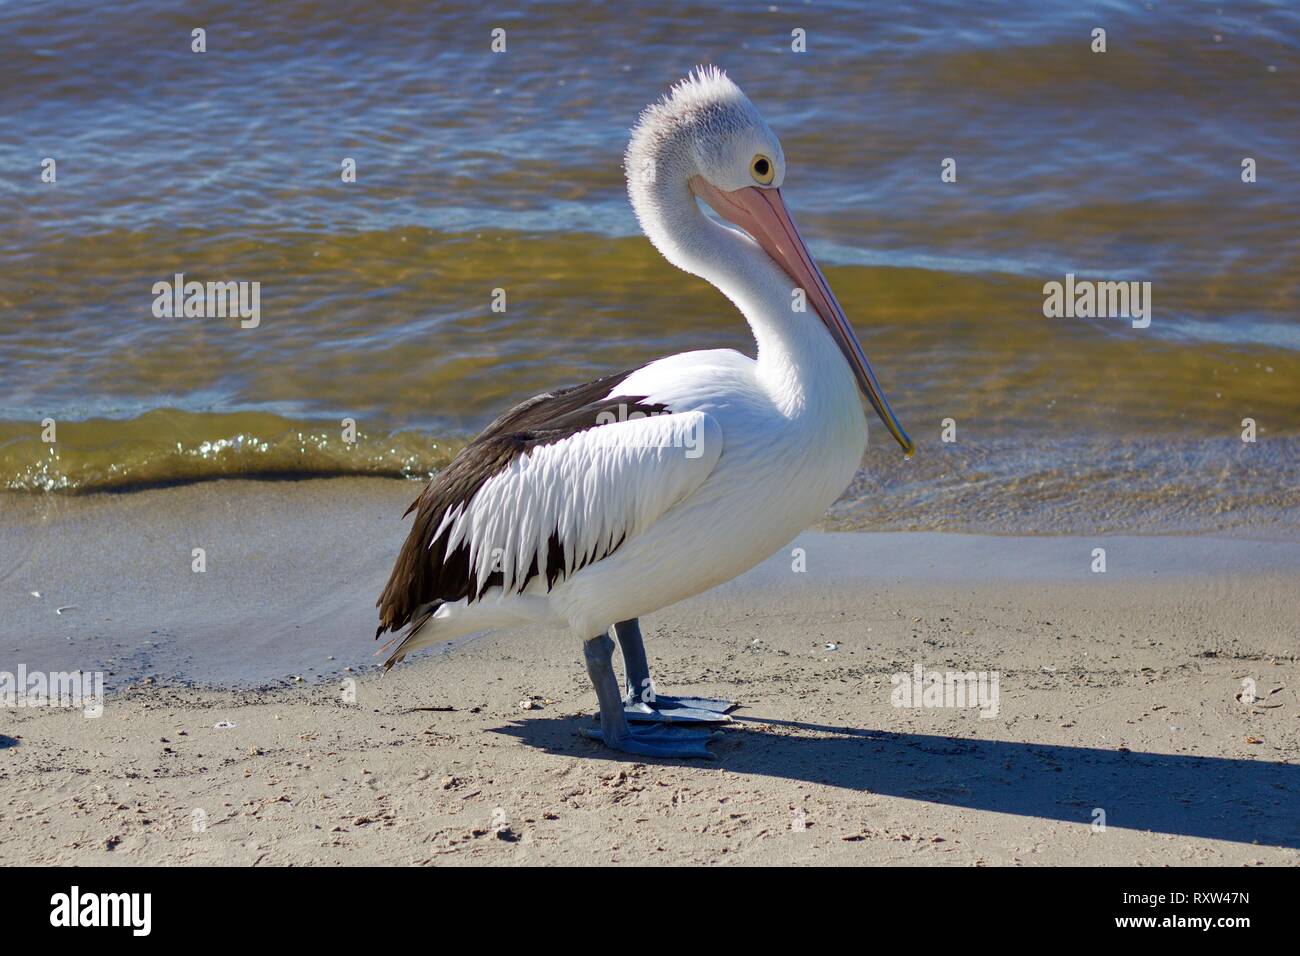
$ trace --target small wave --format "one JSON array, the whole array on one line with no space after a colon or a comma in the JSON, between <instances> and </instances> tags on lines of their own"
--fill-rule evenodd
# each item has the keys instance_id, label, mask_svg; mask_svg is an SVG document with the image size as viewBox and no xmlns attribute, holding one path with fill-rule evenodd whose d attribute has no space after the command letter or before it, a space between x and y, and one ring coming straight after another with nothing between
<instances>
[{"instance_id":1,"label":"small wave","mask_svg":"<svg viewBox=\"0 0 1300 956\"><path fill-rule=\"evenodd\" d=\"M257 479L291 479L354 476L428 478L449 461L464 443L458 440L441 440L413 431L375 433L358 430L354 434L339 423L296 421L265 413L198 414L162 408L127 420L93 419L81 422L55 423L54 442L43 441L41 426L23 422L0 422L0 487L13 492L83 494L101 492L128 492L153 487L228 478Z\"/></svg>"}]
</instances>

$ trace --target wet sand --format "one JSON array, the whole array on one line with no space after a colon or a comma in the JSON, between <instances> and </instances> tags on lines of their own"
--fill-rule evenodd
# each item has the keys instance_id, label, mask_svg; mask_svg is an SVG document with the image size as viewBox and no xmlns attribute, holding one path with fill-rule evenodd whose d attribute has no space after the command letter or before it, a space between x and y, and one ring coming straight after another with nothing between
<instances>
[{"instance_id":1,"label":"wet sand","mask_svg":"<svg viewBox=\"0 0 1300 956\"><path fill-rule=\"evenodd\" d=\"M402 530L398 518L415 485L371 480L288 483L220 482L118 497L29 499L0 524L1 669L71 666L117 654L103 717L41 707L4 710L0 741L0 863L614 863L1297 864L1300 859L1300 674L1297 664L1300 544L1245 539L998 537L928 534L808 534L799 539L806 571L785 553L729 585L644 619L647 641L659 689L730 696L744 703L707 762L625 759L580 736L594 705L575 640L559 631L528 630L492 635L414 660L383 677L369 670L371 604ZM890 675L910 673L922 669L998 672L998 716L983 719L975 708L895 708ZM190 571L190 547L207 547L209 571ZM1093 547L1107 548L1107 573L1091 572ZM1248 678L1258 699L1239 700Z\"/></svg>"}]
</instances>

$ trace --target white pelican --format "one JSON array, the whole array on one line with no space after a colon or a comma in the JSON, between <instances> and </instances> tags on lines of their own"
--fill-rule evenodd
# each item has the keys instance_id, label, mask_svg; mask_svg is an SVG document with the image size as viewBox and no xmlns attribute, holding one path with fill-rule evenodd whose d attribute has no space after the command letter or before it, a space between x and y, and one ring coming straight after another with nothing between
<instances>
[{"instance_id":1,"label":"white pelican","mask_svg":"<svg viewBox=\"0 0 1300 956\"><path fill-rule=\"evenodd\" d=\"M600 703L600 740L618 750L649 756L706 756L710 732L678 722L725 720L730 703L655 695L636 619L735 577L781 548L824 513L851 481L865 451L868 430L859 390L907 454L912 451L847 319L797 231L781 195L787 166L780 143L742 91L715 67L700 67L639 116L624 159L630 199L644 233L671 264L716 286L745 315L757 343L756 359L731 350L693 351L533 398L500 416L431 481L411 508L416 518L378 603L382 632L406 628L388 660L389 666L414 650L486 628L538 624L567 626L584 644L584 658ZM627 696L621 695L612 665L611 627L623 646ZM697 199L735 228L704 215ZM801 289L811 310L800 310Z\"/></svg>"}]
</instances>

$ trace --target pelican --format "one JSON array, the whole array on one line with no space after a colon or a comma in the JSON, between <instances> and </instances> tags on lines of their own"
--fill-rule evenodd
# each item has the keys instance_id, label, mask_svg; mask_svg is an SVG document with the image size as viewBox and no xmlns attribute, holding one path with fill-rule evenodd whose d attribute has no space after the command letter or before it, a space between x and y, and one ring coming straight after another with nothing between
<instances>
[{"instance_id":1,"label":"pelican","mask_svg":"<svg viewBox=\"0 0 1300 956\"><path fill-rule=\"evenodd\" d=\"M756 341L756 358L726 349L688 352L529 399L501 415L434 477L409 509L414 521L380 599L379 635L392 630L387 668L413 651L480 630L533 624L566 627L582 642L586 668L599 702L599 729L587 732L615 750L651 757L707 757L714 721L726 721L731 702L658 695L651 678L637 619L734 578L774 553L822 515L850 483L867 447L864 396L908 456L913 450L836 298L800 236L781 194L787 168L781 144L740 88L716 67L699 67L640 114L624 158L630 201L644 233L670 264L717 287L743 313ZM613 631L623 653L626 684L621 692L613 666ZM704 214L704 202L724 223Z\"/></svg>"}]
</instances>

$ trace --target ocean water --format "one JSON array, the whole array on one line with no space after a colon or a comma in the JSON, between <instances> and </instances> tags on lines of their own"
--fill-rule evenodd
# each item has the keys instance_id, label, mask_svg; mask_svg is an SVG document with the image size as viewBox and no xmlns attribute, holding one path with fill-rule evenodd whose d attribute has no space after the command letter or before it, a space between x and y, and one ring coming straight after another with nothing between
<instances>
[{"instance_id":1,"label":"ocean water","mask_svg":"<svg viewBox=\"0 0 1300 956\"><path fill-rule=\"evenodd\" d=\"M784 193L919 451L906 463L877 428L860 476L828 518L827 527L1015 532L1297 530L1300 517L1300 9L1284 3L787 4L347 3L0 3L0 497L134 491L163 484L237 476L284 478L351 473L425 478L501 409L532 394L691 348L753 348L744 321L717 291L667 265L640 234L622 184L621 154L637 112L698 62L719 64L744 88L782 140L789 168ZM1151 322L1043 316L1044 284L1066 277L1151 283ZM179 273L192 280L260 282L260 320L155 317L153 284ZM193 28L206 30L206 53L191 52ZM956 159L956 183L940 180L943 159ZM490 310L495 288L507 290L507 312ZM1244 418L1255 420L1257 442L1240 441ZM1094 28L1106 30L1106 53L1092 52ZM805 31L807 52L792 52L792 30ZM1255 160L1256 182L1242 182L1243 159ZM355 160L356 182L341 181L343 160ZM44 159L55 159L56 182L42 182ZM490 49L496 28L506 31L505 53ZM356 422L357 442L344 441L343 419Z\"/></svg>"}]
</instances>

